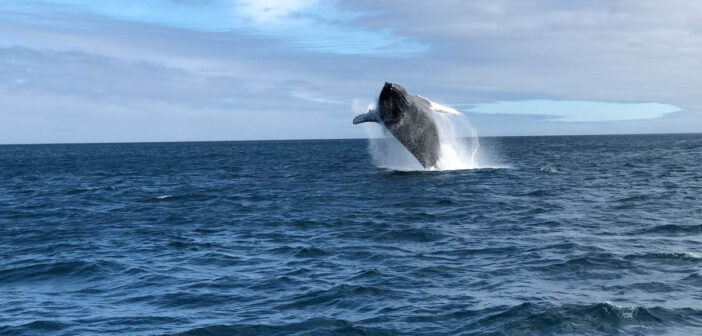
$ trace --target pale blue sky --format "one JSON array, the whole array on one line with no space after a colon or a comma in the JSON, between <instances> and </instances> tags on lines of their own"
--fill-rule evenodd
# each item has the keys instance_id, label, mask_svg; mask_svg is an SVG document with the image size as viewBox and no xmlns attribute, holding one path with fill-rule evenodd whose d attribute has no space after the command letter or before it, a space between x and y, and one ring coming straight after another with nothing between
<instances>
[{"instance_id":1,"label":"pale blue sky","mask_svg":"<svg viewBox=\"0 0 702 336\"><path fill-rule=\"evenodd\" d=\"M417 93L466 113L481 135L513 135L702 132L702 3L695 1L469 1L343 1L273 0L251 1L205 0L12 0L0 2L0 143L220 140L365 137L362 127L352 126L353 107L374 101L385 80L396 82Z\"/></svg>"}]
</instances>

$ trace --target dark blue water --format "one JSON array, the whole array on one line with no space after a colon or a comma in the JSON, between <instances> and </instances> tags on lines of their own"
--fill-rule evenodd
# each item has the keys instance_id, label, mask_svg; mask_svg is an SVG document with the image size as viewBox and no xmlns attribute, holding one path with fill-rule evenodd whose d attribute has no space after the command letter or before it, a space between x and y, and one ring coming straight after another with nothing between
<instances>
[{"instance_id":1,"label":"dark blue water","mask_svg":"<svg viewBox=\"0 0 702 336\"><path fill-rule=\"evenodd\" d=\"M530 137L482 139L482 149L510 168L433 172L396 172L375 167L368 153L366 140L0 146L0 335L375 335L670 334L689 335L702 333L702 135L649 135L645 136Z\"/></svg>"}]
</instances>

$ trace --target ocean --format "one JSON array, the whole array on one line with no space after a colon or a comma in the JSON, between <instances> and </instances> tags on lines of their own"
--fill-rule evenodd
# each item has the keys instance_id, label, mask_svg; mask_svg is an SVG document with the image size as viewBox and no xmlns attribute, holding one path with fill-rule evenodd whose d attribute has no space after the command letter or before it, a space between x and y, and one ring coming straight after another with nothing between
<instances>
[{"instance_id":1,"label":"ocean","mask_svg":"<svg viewBox=\"0 0 702 336\"><path fill-rule=\"evenodd\" d=\"M380 167L369 151L369 140L342 140L29 145L0 145L0 335L613 335L702 335L702 134L665 135L514 137L480 138L481 150L493 163L479 168L438 171L404 171Z\"/></svg>"}]
</instances>

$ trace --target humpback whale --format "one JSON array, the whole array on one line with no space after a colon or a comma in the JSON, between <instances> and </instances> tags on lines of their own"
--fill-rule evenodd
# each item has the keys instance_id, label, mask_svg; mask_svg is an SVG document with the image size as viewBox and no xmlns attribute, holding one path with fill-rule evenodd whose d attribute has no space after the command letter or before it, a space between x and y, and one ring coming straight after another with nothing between
<instances>
[{"instance_id":1,"label":"humpback whale","mask_svg":"<svg viewBox=\"0 0 702 336\"><path fill-rule=\"evenodd\" d=\"M386 82L380 93L376 109L357 116L353 119L353 125L365 122L377 122L384 126L419 162L426 169L436 167L441 151L439 132L432 113L439 113L460 114L455 110L438 104L418 95L411 95L400 85Z\"/></svg>"}]
</instances>

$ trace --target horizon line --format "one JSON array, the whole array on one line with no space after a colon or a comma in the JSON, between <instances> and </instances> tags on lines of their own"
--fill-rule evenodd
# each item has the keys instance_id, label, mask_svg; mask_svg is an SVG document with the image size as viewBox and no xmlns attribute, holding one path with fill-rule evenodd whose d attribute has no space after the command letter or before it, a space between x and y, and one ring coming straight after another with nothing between
<instances>
[{"instance_id":1,"label":"horizon line","mask_svg":"<svg viewBox=\"0 0 702 336\"><path fill-rule=\"evenodd\" d=\"M0 143L0 146L22 146L45 145L73 145L126 144L153 144L176 143L196 143L219 142L258 142L311 141L319 141L358 140L383 139L385 138L371 138L366 137L362 138L308 138L286 139L251 139L229 140L178 140L156 141L134 141L78 142L47 142L25 143ZM478 138L501 138L524 137L581 137L604 136L650 135L702 135L702 132L668 132L666 133L611 133L589 134L562 134L540 135L494 135L478 136Z\"/></svg>"}]
</instances>

